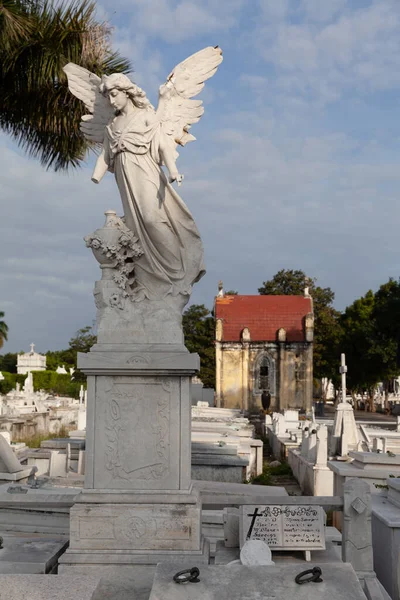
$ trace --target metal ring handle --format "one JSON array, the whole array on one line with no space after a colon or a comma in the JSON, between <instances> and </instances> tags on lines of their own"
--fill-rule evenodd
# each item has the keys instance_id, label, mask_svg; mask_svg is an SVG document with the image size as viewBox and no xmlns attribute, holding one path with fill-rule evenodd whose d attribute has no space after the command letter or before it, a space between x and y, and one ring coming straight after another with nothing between
<instances>
[{"instance_id":1,"label":"metal ring handle","mask_svg":"<svg viewBox=\"0 0 400 600\"><path fill-rule=\"evenodd\" d=\"M174 582L179 584L188 583L188 582L192 583L196 583L200 581L199 576L200 572L197 567L193 567L193 568L180 571L176 573L173 577Z\"/></svg>"},{"instance_id":2,"label":"metal ring handle","mask_svg":"<svg viewBox=\"0 0 400 600\"><path fill-rule=\"evenodd\" d=\"M318 583L323 581L321 577L322 571L320 567L314 567L314 568L304 571L298 574L295 578L295 582L300 585L311 582ZM305 578L308 574L309 576Z\"/></svg>"}]
</instances>

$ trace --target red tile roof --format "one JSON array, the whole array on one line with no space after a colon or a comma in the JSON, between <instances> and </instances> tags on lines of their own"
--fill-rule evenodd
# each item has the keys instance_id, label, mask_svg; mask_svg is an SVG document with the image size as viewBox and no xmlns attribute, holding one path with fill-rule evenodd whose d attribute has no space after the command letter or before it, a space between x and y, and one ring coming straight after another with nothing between
<instances>
[{"instance_id":1,"label":"red tile roof","mask_svg":"<svg viewBox=\"0 0 400 600\"><path fill-rule=\"evenodd\" d=\"M288 342L305 342L304 317L313 311L311 299L300 296L276 295L231 295L233 296L216 297L215 312L216 319L221 319L223 323L223 334L222 341L240 341L243 329L247 327L250 332L251 341L277 341L277 331L283 327L286 331L286 338Z\"/></svg>"}]
</instances>

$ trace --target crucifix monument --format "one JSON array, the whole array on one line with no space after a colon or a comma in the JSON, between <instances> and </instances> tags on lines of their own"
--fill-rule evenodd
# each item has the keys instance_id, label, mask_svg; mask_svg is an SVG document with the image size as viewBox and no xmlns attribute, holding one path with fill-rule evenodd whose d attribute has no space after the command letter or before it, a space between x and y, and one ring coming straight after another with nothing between
<instances>
[{"instance_id":1,"label":"crucifix monument","mask_svg":"<svg viewBox=\"0 0 400 600\"><path fill-rule=\"evenodd\" d=\"M331 440L330 455L338 454L344 457L348 456L348 450L356 450L359 441L357 428L355 420L353 407L346 399L346 378L347 368L345 358L345 354L341 353L341 364L339 368L342 382L341 397L341 402L337 405L335 415L333 427L333 434Z\"/></svg>"},{"instance_id":2,"label":"crucifix monument","mask_svg":"<svg viewBox=\"0 0 400 600\"><path fill-rule=\"evenodd\" d=\"M83 117L81 128L87 139L103 145L92 176L92 182L99 183L108 170L114 174L125 214L119 218L114 210L107 210L105 225L84 239L100 264L102 278L96 282L94 293L97 310L98 341L87 354L79 354L78 365L88 378L86 463L84 491L71 511L70 548L61 560L61 571L91 566L114 566L157 563L168 559L193 556L198 561L207 560L200 531L201 505L191 481L191 418L190 379L199 368L199 357L185 349L182 327L182 312L190 297L192 287L204 274L202 241L192 216L172 184L182 185L183 177L176 168L177 148L195 139L189 132L191 125L199 121L203 113L202 101L191 99L203 89L206 80L213 76L222 60L220 47L209 47L178 64L160 88L158 109L154 109L143 90L121 73L100 77L72 63L65 67L71 92L83 101L89 113Z\"/></svg>"},{"instance_id":3,"label":"crucifix monument","mask_svg":"<svg viewBox=\"0 0 400 600\"><path fill-rule=\"evenodd\" d=\"M347 368L346 364L345 355L343 352L341 355L341 364L339 368L339 373L341 374L342 402L346 402L346 378Z\"/></svg>"}]
</instances>

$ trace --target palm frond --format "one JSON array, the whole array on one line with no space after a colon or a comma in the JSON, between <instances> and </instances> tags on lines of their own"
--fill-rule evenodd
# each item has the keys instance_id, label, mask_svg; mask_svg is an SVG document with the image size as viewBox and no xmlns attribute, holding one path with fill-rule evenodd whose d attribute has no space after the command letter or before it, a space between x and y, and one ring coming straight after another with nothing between
<instances>
[{"instance_id":1,"label":"palm frond","mask_svg":"<svg viewBox=\"0 0 400 600\"><path fill-rule=\"evenodd\" d=\"M79 125L84 108L68 91L66 76L62 69L68 62L74 62L100 75L115 72L128 72L131 68L130 63L110 49L110 27L104 23L97 23L94 17L95 6L93 2L86 0L55 6L50 1L32 0L3 0L11 8L20 7L21 13L29 22L29 26L17 35L18 41L8 46L0 46L0 126L15 139L20 146L31 155L39 158L44 166L57 170L77 166L84 157L89 146L80 132ZM0 38L5 33L4 18L0 22Z\"/></svg>"}]
</instances>

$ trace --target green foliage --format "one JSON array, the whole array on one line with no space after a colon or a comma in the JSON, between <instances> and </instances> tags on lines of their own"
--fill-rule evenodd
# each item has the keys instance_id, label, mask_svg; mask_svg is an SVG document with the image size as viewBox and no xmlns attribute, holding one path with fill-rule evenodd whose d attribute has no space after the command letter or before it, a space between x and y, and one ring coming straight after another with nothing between
<instances>
[{"instance_id":1,"label":"green foliage","mask_svg":"<svg viewBox=\"0 0 400 600\"><path fill-rule=\"evenodd\" d=\"M20 442L24 443L31 448L41 448L41 442L49 439L62 438L68 438L68 434L70 429L65 426L61 426L58 432L54 434L35 434L30 437L23 437L21 436L14 439L15 442Z\"/></svg>"},{"instance_id":2,"label":"green foliage","mask_svg":"<svg viewBox=\"0 0 400 600\"><path fill-rule=\"evenodd\" d=\"M79 393L81 382L72 380L68 374L59 374L53 371L33 371L32 373L34 390L37 391L43 390L50 394L70 397L79 398ZM4 380L0 381L0 394L6 394L15 388L18 382L22 387L26 379L27 375L21 375L14 373L10 373L3 371Z\"/></svg>"},{"instance_id":3,"label":"green foliage","mask_svg":"<svg viewBox=\"0 0 400 600\"><path fill-rule=\"evenodd\" d=\"M75 381L71 381L71 378L69 374L59 374L53 371L37 371L32 372L33 379L33 383L35 391L43 390L51 394L56 395L67 396L75 398L79 398L80 383Z\"/></svg>"},{"instance_id":4,"label":"green foliage","mask_svg":"<svg viewBox=\"0 0 400 600\"><path fill-rule=\"evenodd\" d=\"M200 357L200 364L201 364L199 376L206 388L215 388L215 356L214 333L214 319L210 311L203 305L192 305L183 313L183 328L185 339L185 344L189 351L198 353Z\"/></svg>"},{"instance_id":5,"label":"green foliage","mask_svg":"<svg viewBox=\"0 0 400 600\"><path fill-rule=\"evenodd\" d=\"M78 330L73 338L70 339L69 344L69 348L74 352L81 352L85 353L89 352L90 348L97 342L97 338L94 332L94 325L90 326L87 326Z\"/></svg>"},{"instance_id":6,"label":"green foliage","mask_svg":"<svg viewBox=\"0 0 400 600\"><path fill-rule=\"evenodd\" d=\"M67 350L54 351L50 351L46 352L46 369L50 371L56 371L57 367L61 366L65 366L67 371L71 368L75 368L76 358L76 353L71 349L65 349Z\"/></svg>"},{"instance_id":7,"label":"green foliage","mask_svg":"<svg viewBox=\"0 0 400 600\"><path fill-rule=\"evenodd\" d=\"M46 366L48 371L55 371L58 366L62 366L64 365L67 371L71 368L75 369L73 376L73 382L82 383L86 382L86 377L77 367L77 353L82 352L84 353L89 352L90 348L96 343L97 338L94 332L94 325L81 328L76 333L70 340L68 349L56 351L48 351L46 354Z\"/></svg>"},{"instance_id":8,"label":"green foliage","mask_svg":"<svg viewBox=\"0 0 400 600\"><path fill-rule=\"evenodd\" d=\"M333 308L334 292L329 288L323 288L316 285L316 279L307 277L302 270L287 270L281 269L272 279L265 282L258 290L261 295L304 295L304 290L307 285L313 300L314 318L314 342L313 355L314 377L318 378L327 377L333 380L337 379L337 366L340 353L340 344L342 333L340 323L340 313Z\"/></svg>"},{"instance_id":9,"label":"green foliage","mask_svg":"<svg viewBox=\"0 0 400 600\"><path fill-rule=\"evenodd\" d=\"M26 378L26 375L19 375L16 373L11 373L6 371L2 371L2 374L5 380L0 381L0 394L4 395L8 393L12 390L16 388L16 384L18 383L22 386Z\"/></svg>"},{"instance_id":10,"label":"green foliage","mask_svg":"<svg viewBox=\"0 0 400 600\"><path fill-rule=\"evenodd\" d=\"M357 300L346 309L341 318L342 327L345 334L342 341L342 350L346 355L346 362L348 367L347 382L348 389L357 393L366 390L372 390L381 379L382 366L380 360L377 360L375 332L375 327L372 316L375 304L375 298L374 294L370 289L365 296Z\"/></svg>"},{"instance_id":11,"label":"green foliage","mask_svg":"<svg viewBox=\"0 0 400 600\"><path fill-rule=\"evenodd\" d=\"M399 374L400 306L400 284L392 279L381 286L376 293L370 290L366 295L352 303L345 311L341 318L342 328L345 333L342 343L343 350L346 354L346 361L348 365L348 388L355 393L367 391L372 410L374 406L372 400L376 384L381 381L386 382Z\"/></svg>"},{"instance_id":12,"label":"green foliage","mask_svg":"<svg viewBox=\"0 0 400 600\"><path fill-rule=\"evenodd\" d=\"M17 353L8 353L4 355L0 355L0 372L7 371L5 372L13 373L17 373Z\"/></svg>"},{"instance_id":13,"label":"green foliage","mask_svg":"<svg viewBox=\"0 0 400 600\"><path fill-rule=\"evenodd\" d=\"M39 157L43 165L57 169L65 169L69 166L76 166L83 160L88 146L79 129L80 118L86 110L81 102L68 91L66 76L62 69L69 62L73 62L99 75L115 72L126 72L130 70L129 62L112 52L109 44L110 30L108 26L95 20L95 3L87 0L77 0L71 3L54 3L50 0L0 0L0 127L13 136L19 144L32 155Z\"/></svg>"},{"instance_id":14,"label":"green foliage","mask_svg":"<svg viewBox=\"0 0 400 600\"><path fill-rule=\"evenodd\" d=\"M263 472L258 476L252 479L251 483L259 485L268 485L266 486L276 485L274 478L285 477L292 476L292 471L288 463L284 462L279 465L271 467L268 462L264 462L263 468Z\"/></svg>"}]
</instances>

